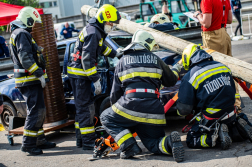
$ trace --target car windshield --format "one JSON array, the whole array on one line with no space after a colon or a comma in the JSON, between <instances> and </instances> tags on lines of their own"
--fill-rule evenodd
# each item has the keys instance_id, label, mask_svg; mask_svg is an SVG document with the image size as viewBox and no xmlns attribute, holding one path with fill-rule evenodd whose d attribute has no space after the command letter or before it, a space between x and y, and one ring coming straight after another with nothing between
<instances>
[{"instance_id":1,"label":"car windshield","mask_svg":"<svg viewBox=\"0 0 252 167\"><path fill-rule=\"evenodd\" d=\"M193 4L193 0L185 0L187 6L190 12L191 11L195 11L195 8Z\"/></svg>"}]
</instances>

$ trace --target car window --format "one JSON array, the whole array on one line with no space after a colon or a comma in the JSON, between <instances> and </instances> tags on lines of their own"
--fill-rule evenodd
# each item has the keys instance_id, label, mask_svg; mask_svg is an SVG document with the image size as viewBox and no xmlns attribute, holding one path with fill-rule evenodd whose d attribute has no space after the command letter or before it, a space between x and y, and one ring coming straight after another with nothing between
<instances>
[{"instance_id":1,"label":"car window","mask_svg":"<svg viewBox=\"0 0 252 167\"><path fill-rule=\"evenodd\" d=\"M132 40L132 36L111 36L111 40L112 38L116 44L117 43L120 47L124 47L128 46L131 42Z\"/></svg>"},{"instance_id":2,"label":"car window","mask_svg":"<svg viewBox=\"0 0 252 167\"><path fill-rule=\"evenodd\" d=\"M97 61L97 68L99 69L106 68L106 64L105 59L101 56L99 54ZM69 56L69 60L68 58L69 62L71 58L71 55L74 51L75 43L76 42L74 42L70 44L70 48L69 53L71 53L67 56Z\"/></svg>"},{"instance_id":3,"label":"car window","mask_svg":"<svg viewBox=\"0 0 252 167\"><path fill-rule=\"evenodd\" d=\"M171 12L174 13L180 13L185 12L185 9L183 4L182 1L171 1Z\"/></svg>"},{"instance_id":4,"label":"car window","mask_svg":"<svg viewBox=\"0 0 252 167\"><path fill-rule=\"evenodd\" d=\"M62 45L57 46L58 53L59 57L64 57L66 48L66 45L64 44Z\"/></svg>"}]
</instances>

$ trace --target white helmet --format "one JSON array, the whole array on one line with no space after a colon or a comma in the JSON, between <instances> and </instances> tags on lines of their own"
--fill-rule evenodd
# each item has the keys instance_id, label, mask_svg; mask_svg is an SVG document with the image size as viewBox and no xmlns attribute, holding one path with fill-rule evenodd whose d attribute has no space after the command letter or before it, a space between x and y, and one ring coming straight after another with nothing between
<instances>
[{"instance_id":1,"label":"white helmet","mask_svg":"<svg viewBox=\"0 0 252 167\"><path fill-rule=\"evenodd\" d=\"M151 19L150 23L159 22L157 23L162 24L166 22L170 22L170 21L167 15L163 14L158 14L154 15Z\"/></svg>"},{"instance_id":2,"label":"white helmet","mask_svg":"<svg viewBox=\"0 0 252 167\"><path fill-rule=\"evenodd\" d=\"M35 22L40 23L41 23L41 19L40 15L36 9L32 7L29 6L22 8L19 13L17 19L10 23L13 24L21 28L32 28L35 23Z\"/></svg>"},{"instance_id":3,"label":"white helmet","mask_svg":"<svg viewBox=\"0 0 252 167\"><path fill-rule=\"evenodd\" d=\"M157 44L154 38L151 34L146 31L142 30L137 30L134 34L132 38L132 43L136 43L140 44L150 51L152 51L153 48L156 44L157 46Z\"/></svg>"}]
</instances>

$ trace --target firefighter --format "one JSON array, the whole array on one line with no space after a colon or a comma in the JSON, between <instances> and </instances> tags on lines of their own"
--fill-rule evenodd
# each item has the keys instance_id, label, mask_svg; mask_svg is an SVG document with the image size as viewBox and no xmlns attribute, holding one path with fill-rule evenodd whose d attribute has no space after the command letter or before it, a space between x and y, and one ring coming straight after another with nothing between
<instances>
[{"instance_id":1,"label":"firefighter","mask_svg":"<svg viewBox=\"0 0 252 167\"><path fill-rule=\"evenodd\" d=\"M132 39L132 43L124 49L124 55L120 60L115 70L114 78L110 98L112 106L104 111L100 116L101 122L107 132L114 138L121 150L120 158L125 159L129 158L142 152L131 132L137 132L138 135L146 148L152 153L159 154L173 155L174 159L179 162L183 160L184 154L183 146L181 143L180 135L176 131L172 132L170 136L165 136L164 126L166 125L166 121L164 111L164 107L159 99L159 89L161 85L168 86L172 86L176 84L182 65L176 64L172 70L156 55L151 52L151 51L158 46L152 35L147 32L139 29L134 35Z\"/></svg>"},{"instance_id":2,"label":"firefighter","mask_svg":"<svg viewBox=\"0 0 252 167\"><path fill-rule=\"evenodd\" d=\"M151 19L150 23L147 23L143 26L155 29L161 31L166 31L171 30L178 29L178 28L175 24L170 22L170 20L167 15L163 14L158 14L154 15Z\"/></svg>"},{"instance_id":3,"label":"firefighter","mask_svg":"<svg viewBox=\"0 0 252 167\"><path fill-rule=\"evenodd\" d=\"M188 147L193 148L215 147L216 145L220 145L222 149L228 149L232 143L232 139L235 140L241 136L245 139L249 138L252 142L252 129L242 117L236 115L234 104L235 100L235 84L229 68L222 64L213 60L212 56L210 55L195 44L189 44L182 53L182 60L185 70L189 70L182 80L179 90L177 103L178 115L185 116L191 114L198 114L194 124L188 133L186 141ZM211 129L207 129L212 125Z\"/></svg>"},{"instance_id":4,"label":"firefighter","mask_svg":"<svg viewBox=\"0 0 252 167\"><path fill-rule=\"evenodd\" d=\"M16 86L22 94L26 102L27 106L27 115L24 128L23 139L21 151L26 152L32 155L38 155L44 152L40 149L52 148L56 146L56 144L51 142L46 141L44 133L43 128L42 128L46 113L43 94L43 89L49 80L45 71L45 64L43 60L43 55L41 54L42 48L38 46L30 33L32 32L32 28L36 22L41 23L41 19L39 14L37 10L31 7L25 7L20 10L17 19L11 22L12 33L10 39L10 51L12 60L14 64L14 72L15 84Z\"/></svg>"},{"instance_id":5,"label":"firefighter","mask_svg":"<svg viewBox=\"0 0 252 167\"><path fill-rule=\"evenodd\" d=\"M118 23L121 18L119 12L111 5L106 4L101 7L98 11L95 17L91 18L88 24L80 33L79 37L76 42L74 52L71 56L71 59L68 63L67 71L73 91L75 101L76 113L75 119L76 137L77 138L76 143L77 147L83 147L83 150L89 150L93 149L95 138L96 140L94 125L93 121L95 112L94 107L93 98L94 96L91 87L91 83L93 82L95 89L95 94L97 95L101 93L100 75L98 74L96 66L97 62L98 55L102 55L111 57L120 56L122 55L121 48L116 51L110 48L104 44L104 40L107 35L107 33L111 31L114 23Z\"/></svg>"}]
</instances>

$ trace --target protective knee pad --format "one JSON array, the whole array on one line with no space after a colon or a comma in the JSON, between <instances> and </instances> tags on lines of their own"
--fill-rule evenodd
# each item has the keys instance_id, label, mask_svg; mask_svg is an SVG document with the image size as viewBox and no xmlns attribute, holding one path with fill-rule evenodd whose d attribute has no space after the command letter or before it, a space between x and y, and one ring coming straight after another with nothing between
<instances>
[{"instance_id":1,"label":"protective knee pad","mask_svg":"<svg viewBox=\"0 0 252 167\"><path fill-rule=\"evenodd\" d=\"M42 108L38 110L37 119L37 121L35 127L41 128L43 124L46 114L46 108Z\"/></svg>"}]
</instances>

